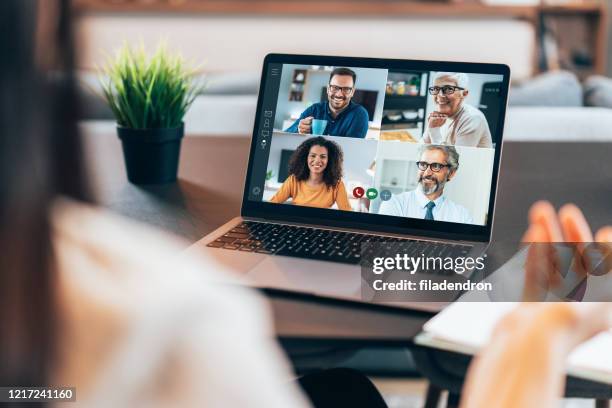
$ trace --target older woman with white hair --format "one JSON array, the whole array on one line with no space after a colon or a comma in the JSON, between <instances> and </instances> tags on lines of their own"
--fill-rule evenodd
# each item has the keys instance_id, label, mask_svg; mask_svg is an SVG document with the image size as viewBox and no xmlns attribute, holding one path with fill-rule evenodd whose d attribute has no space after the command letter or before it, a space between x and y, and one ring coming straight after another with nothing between
<instances>
[{"instance_id":1,"label":"older woman with white hair","mask_svg":"<svg viewBox=\"0 0 612 408\"><path fill-rule=\"evenodd\" d=\"M468 85L468 76L464 73L439 72L434 76L433 85L427 89L433 98L435 109L429 114L427 126L422 141L426 143L493 148L492 137L484 114L478 109L464 102L469 92Z\"/></svg>"}]
</instances>

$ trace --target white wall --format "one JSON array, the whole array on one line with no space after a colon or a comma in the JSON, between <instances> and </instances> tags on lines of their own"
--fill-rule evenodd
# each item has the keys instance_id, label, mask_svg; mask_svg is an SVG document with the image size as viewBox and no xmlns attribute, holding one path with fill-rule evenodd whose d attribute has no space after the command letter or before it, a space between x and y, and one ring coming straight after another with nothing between
<instances>
[{"instance_id":1,"label":"white wall","mask_svg":"<svg viewBox=\"0 0 612 408\"><path fill-rule=\"evenodd\" d=\"M425 59L504 63L511 65L515 80L531 76L533 67L534 41L533 27L526 22L502 19L463 19L389 18L370 17L358 18L273 17L259 16L253 17L172 15L92 14L81 16L77 21L77 37L80 42L80 68L92 68L104 62L104 52L111 52L120 46L124 40L135 42L141 39L148 47L165 38L172 49L180 50L188 58L197 61L206 61L206 69L213 71L260 71L263 58L269 52L320 54L411 59Z\"/></svg>"}]
</instances>

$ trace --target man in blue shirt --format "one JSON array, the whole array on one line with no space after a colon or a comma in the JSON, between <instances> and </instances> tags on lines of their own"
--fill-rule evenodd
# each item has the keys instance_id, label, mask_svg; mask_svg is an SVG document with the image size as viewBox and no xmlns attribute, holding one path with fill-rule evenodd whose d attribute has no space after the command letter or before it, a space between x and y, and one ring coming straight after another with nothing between
<instances>
[{"instance_id":1,"label":"man in blue shirt","mask_svg":"<svg viewBox=\"0 0 612 408\"><path fill-rule=\"evenodd\" d=\"M367 111L363 106L351 101L355 91L356 73L349 68L336 68L331 72L327 92L328 101L316 103L307 108L293 124L284 131L303 134L312 134L312 119L319 119L328 121L322 133L323 135L365 138L367 133L369 120Z\"/></svg>"}]
</instances>

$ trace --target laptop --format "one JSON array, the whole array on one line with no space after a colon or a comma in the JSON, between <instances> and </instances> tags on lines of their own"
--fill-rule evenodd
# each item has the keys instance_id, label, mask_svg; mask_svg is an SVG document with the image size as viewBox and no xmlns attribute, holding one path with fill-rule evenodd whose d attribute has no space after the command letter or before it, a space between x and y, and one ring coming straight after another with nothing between
<instances>
[{"instance_id":1,"label":"laptop","mask_svg":"<svg viewBox=\"0 0 612 408\"><path fill-rule=\"evenodd\" d=\"M240 214L190 247L190 251L201 253L224 268L245 276L251 286L360 302L375 302L375 295L364 289L364 250L376 256L377 245L392 245L415 257L482 257L491 239L510 75L508 65L496 64L278 54L268 54L264 61ZM431 299L416 291L401 301L382 302L395 306L437 312L460 294ZM475 270L469 268L463 273L414 270L411 276L427 273L430 281L465 281Z\"/></svg>"}]
</instances>

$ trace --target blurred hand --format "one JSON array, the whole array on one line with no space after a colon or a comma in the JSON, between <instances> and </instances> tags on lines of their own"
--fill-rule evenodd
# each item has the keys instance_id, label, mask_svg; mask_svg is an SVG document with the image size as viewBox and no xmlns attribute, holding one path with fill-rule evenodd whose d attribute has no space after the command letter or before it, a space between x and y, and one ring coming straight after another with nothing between
<instances>
[{"instance_id":1,"label":"blurred hand","mask_svg":"<svg viewBox=\"0 0 612 408\"><path fill-rule=\"evenodd\" d=\"M312 133L311 128L313 118L314 117L310 116L299 121L298 128L298 132L301 134L310 134Z\"/></svg>"},{"instance_id":2,"label":"blurred hand","mask_svg":"<svg viewBox=\"0 0 612 408\"><path fill-rule=\"evenodd\" d=\"M585 302L523 303L503 318L496 326L488 345L474 360L469 369L463 392L461 408L510 407L555 407L563 393L567 355L578 345L599 333L612 327L612 302ZM526 275L524 297L528 301L544 299L549 290L567 283L569 273L564 276L560 274L559 246L545 244L566 242L579 243L574 250L573 264L570 269L575 271L578 278L585 277L594 270L587 252L594 250L601 252L604 272L611 271L612 264L612 226L604 227L596 233L595 240L601 244L596 247L592 244L594 237L580 209L572 204L565 205L557 213L549 202L541 201L534 204L529 211L529 226L522 240L525 243L537 243L529 247L525 268Z\"/></svg>"},{"instance_id":3,"label":"blurred hand","mask_svg":"<svg viewBox=\"0 0 612 408\"><path fill-rule=\"evenodd\" d=\"M544 299L549 290L561 288L568 293L577 287L563 288L564 280L566 285L572 286L576 284L572 280L582 280L595 270L600 274L609 272L612 268L612 226L602 227L594 237L586 220L580 209L572 204L566 204L557 213L552 205L546 201L540 201L533 204L529 212L529 226L522 239L523 243L532 244L529 248L525 265L525 277L524 300L529 301L535 301ZM569 250L573 249L572 263L568 268L576 275L564 271L558 245L546 243L573 243ZM590 258L594 251L598 251L601 256L599 265L592 265ZM595 240L598 244L592 244Z\"/></svg>"},{"instance_id":4,"label":"blurred hand","mask_svg":"<svg viewBox=\"0 0 612 408\"><path fill-rule=\"evenodd\" d=\"M548 341L557 340L556 336L564 339L562 351L567 354L574 348L595 335L612 327L612 303L606 302L558 302L540 303L528 302L522 304L507 315L497 324L493 336L520 336L520 332L531 331L532 341ZM544 339L537 338L540 334Z\"/></svg>"},{"instance_id":5,"label":"blurred hand","mask_svg":"<svg viewBox=\"0 0 612 408\"><path fill-rule=\"evenodd\" d=\"M428 119L428 127L430 128L434 128L441 127L446 121L448 117L448 115L438 112L434 111L429 114Z\"/></svg>"},{"instance_id":6,"label":"blurred hand","mask_svg":"<svg viewBox=\"0 0 612 408\"><path fill-rule=\"evenodd\" d=\"M563 396L567 355L578 345L612 326L612 304L607 302L595 303L579 303L523 303L507 315L498 323L486 348L475 358L470 366L462 394L461 408L516 407L550 408L558 406L559 399Z\"/></svg>"}]
</instances>

